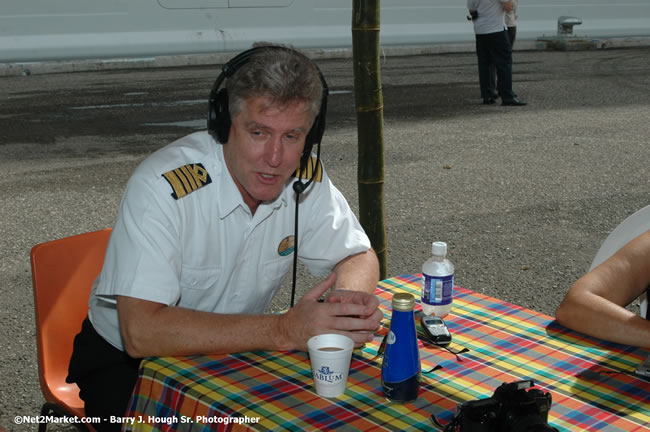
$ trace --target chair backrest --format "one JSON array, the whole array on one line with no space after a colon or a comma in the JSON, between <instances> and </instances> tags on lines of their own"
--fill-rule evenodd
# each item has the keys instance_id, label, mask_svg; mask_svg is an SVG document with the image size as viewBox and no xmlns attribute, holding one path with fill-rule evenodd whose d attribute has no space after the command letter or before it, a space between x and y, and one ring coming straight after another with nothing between
<instances>
[{"instance_id":1,"label":"chair backrest","mask_svg":"<svg viewBox=\"0 0 650 432\"><path fill-rule=\"evenodd\" d=\"M80 331L82 322L88 311L88 301L93 282L101 270L111 229L106 229L42 243L33 247L31 251L31 262L37 336L38 367L41 389L46 401L65 405L76 413L83 415L83 403L78 395L79 390L76 384L66 384L67 370L72 351L74 336Z\"/></svg>"},{"instance_id":2,"label":"chair backrest","mask_svg":"<svg viewBox=\"0 0 650 432\"><path fill-rule=\"evenodd\" d=\"M650 204L629 216L622 222L610 233L601 246L590 266L590 271L599 265L613 255L617 251L632 240L650 229ZM646 293L639 297L641 303L640 312L643 317L647 317L648 309L648 299Z\"/></svg>"}]
</instances>

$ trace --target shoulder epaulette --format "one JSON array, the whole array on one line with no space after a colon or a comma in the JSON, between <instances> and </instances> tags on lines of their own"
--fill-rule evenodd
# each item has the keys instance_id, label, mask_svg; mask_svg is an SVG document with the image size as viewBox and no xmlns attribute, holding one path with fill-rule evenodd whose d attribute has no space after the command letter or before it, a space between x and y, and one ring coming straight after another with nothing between
<instances>
[{"instance_id":1,"label":"shoulder epaulette","mask_svg":"<svg viewBox=\"0 0 650 432\"><path fill-rule=\"evenodd\" d=\"M314 170L317 159L315 156L311 156L307 162L307 169L303 171L299 163L297 170L293 173L293 177L299 178L305 180L310 180L314 175L314 182L321 182L323 173L322 169L322 165L320 161L318 161L318 167Z\"/></svg>"},{"instance_id":2,"label":"shoulder epaulette","mask_svg":"<svg viewBox=\"0 0 650 432\"><path fill-rule=\"evenodd\" d=\"M161 175L167 180L173 190L172 197L177 200L197 190L206 185L211 183L211 179L207 171L201 163L191 163L167 172Z\"/></svg>"}]
</instances>

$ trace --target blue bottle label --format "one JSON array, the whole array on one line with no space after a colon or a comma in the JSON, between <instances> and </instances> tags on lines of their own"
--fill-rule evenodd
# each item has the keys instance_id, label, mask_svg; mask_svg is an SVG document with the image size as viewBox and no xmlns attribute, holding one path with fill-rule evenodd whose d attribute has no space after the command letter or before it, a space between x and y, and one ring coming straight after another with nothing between
<instances>
[{"instance_id":1,"label":"blue bottle label","mask_svg":"<svg viewBox=\"0 0 650 432\"><path fill-rule=\"evenodd\" d=\"M442 276L431 276L423 273L423 284L422 301L430 305L446 305L452 303L453 297L454 275Z\"/></svg>"}]
</instances>

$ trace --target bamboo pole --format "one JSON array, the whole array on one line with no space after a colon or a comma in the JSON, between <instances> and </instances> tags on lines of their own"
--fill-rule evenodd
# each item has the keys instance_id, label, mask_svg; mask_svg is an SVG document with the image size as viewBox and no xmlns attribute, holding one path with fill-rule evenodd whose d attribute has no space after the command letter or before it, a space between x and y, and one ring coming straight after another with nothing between
<instances>
[{"instance_id":1,"label":"bamboo pole","mask_svg":"<svg viewBox=\"0 0 650 432\"><path fill-rule=\"evenodd\" d=\"M387 253L387 241L384 210L384 167L383 116L383 98L379 62L380 0L353 0L352 19L353 60L358 139L358 174L359 218L361 224L368 235L379 260L380 270L380 279L388 278Z\"/></svg>"}]
</instances>

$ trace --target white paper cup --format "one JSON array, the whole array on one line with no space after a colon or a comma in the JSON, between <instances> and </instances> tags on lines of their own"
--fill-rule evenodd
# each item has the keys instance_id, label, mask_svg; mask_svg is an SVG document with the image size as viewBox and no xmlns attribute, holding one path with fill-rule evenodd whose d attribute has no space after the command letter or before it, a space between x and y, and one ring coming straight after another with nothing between
<instances>
[{"instance_id":1,"label":"white paper cup","mask_svg":"<svg viewBox=\"0 0 650 432\"><path fill-rule=\"evenodd\" d=\"M319 395L327 398L340 396L345 392L352 353L354 346L353 340L346 336L335 334L323 334L312 337L308 341L308 349L316 391Z\"/></svg>"}]
</instances>

